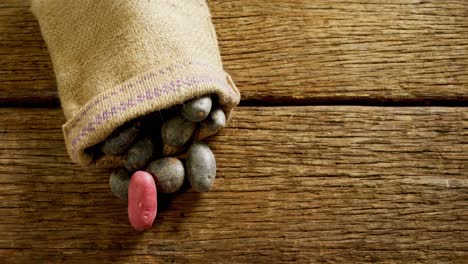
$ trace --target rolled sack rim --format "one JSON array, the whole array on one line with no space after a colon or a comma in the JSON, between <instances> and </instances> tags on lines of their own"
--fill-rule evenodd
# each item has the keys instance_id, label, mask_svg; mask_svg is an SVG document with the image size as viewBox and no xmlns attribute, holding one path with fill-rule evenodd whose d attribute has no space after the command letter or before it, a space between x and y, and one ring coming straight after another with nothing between
<instances>
[{"instance_id":1,"label":"rolled sack rim","mask_svg":"<svg viewBox=\"0 0 468 264\"><path fill-rule=\"evenodd\" d=\"M95 96L76 112L62 127L68 154L73 161L83 166L91 165L93 158L91 154L85 152L86 149L103 141L117 128L126 122L147 114L173 106L181 104L191 99L207 94L216 94L223 109L226 113L229 121L232 109L240 102L240 93L230 76L222 69L200 61L180 61L160 68L151 70L128 80L121 84L113 87Z\"/></svg>"}]
</instances>

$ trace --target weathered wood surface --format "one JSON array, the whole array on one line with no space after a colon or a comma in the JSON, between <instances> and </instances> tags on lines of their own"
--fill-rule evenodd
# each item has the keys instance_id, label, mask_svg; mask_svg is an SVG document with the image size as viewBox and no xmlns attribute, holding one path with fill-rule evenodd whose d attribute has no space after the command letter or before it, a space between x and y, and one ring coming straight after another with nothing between
<instances>
[{"instance_id":1,"label":"weathered wood surface","mask_svg":"<svg viewBox=\"0 0 468 264\"><path fill-rule=\"evenodd\" d=\"M133 233L128 223L125 204L113 197L107 186L108 172L99 169L84 170L70 163L65 151L60 128L63 119L59 109L26 109L0 108L0 257L3 263L71 263L111 262L128 263L170 262L225 263L239 262L258 263L284 263L294 261L309 263L344 263L367 262L406 263L466 263L468 255L468 112L465 108L322 107L239 107L235 113L231 125L210 142L218 161L218 173L214 191L201 195L191 192L178 195L167 208L159 213L155 226L143 234Z\"/></svg>"},{"instance_id":2,"label":"weathered wood surface","mask_svg":"<svg viewBox=\"0 0 468 264\"><path fill-rule=\"evenodd\" d=\"M279 102L340 102L357 101L375 104L384 101L412 102L417 101L468 101L468 1L462 0L443 1L397 0L382 1L340 0L209 0L225 65L241 89L244 100ZM37 23L28 10L28 0L4 0L0 4L0 103L57 102L56 90L51 63Z\"/></svg>"}]
</instances>

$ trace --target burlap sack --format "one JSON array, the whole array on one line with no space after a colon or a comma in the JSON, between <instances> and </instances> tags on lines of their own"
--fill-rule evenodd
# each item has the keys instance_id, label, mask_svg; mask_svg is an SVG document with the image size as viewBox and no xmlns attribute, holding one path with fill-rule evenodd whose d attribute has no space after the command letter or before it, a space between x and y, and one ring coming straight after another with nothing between
<instances>
[{"instance_id":1,"label":"burlap sack","mask_svg":"<svg viewBox=\"0 0 468 264\"><path fill-rule=\"evenodd\" d=\"M92 156L84 150L102 141L115 129L127 121L146 114L175 105L205 94L216 94L222 107L229 115L233 107L237 105L240 99L240 94L228 74L224 72L220 58L216 37L207 4L204 0L31 0L31 10L39 21L42 32L52 58L62 107L67 121L62 127L68 153L73 161L84 166L91 164Z\"/></svg>"}]
</instances>

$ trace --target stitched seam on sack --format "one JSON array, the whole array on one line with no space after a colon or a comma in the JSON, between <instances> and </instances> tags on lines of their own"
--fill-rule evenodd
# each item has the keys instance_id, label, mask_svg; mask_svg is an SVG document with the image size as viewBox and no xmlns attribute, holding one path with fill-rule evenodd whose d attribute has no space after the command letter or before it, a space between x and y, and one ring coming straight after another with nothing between
<instances>
[{"instance_id":1,"label":"stitched seam on sack","mask_svg":"<svg viewBox=\"0 0 468 264\"><path fill-rule=\"evenodd\" d=\"M142 94L136 96L126 101L121 103L118 106L114 106L109 110L102 112L94 117L94 121L87 123L80 133L72 140L72 145L73 155L76 156L76 146L81 139L90 133L96 130L96 126L98 126L109 120L109 118L127 110L129 108L134 107L146 101L178 91L178 88L182 87L187 88L202 84L214 84L218 85L226 90L234 97L236 96L229 84L217 78L213 78L209 76L201 76L197 77L193 77L186 79L174 81L160 85L146 91Z\"/></svg>"}]
</instances>

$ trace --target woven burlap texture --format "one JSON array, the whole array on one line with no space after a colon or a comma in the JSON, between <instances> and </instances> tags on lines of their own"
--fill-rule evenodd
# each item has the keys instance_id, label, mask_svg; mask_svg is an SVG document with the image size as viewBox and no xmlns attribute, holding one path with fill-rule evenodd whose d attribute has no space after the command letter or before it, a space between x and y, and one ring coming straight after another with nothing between
<instances>
[{"instance_id":1,"label":"woven burlap texture","mask_svg":"<svg viewBox=\"0 0 468 264\"><path fill-rule=\"evenodd\" d=\"M229 116L233 107L239 103L240 95L229 75L223 70L214 29L207 4L204 0L98 0L31 0L31 10L39 21L43 36L51 56L57 81L59 95L66 121L62 128L68 153L73 161L84 166L92 165L93 157L86 149L102 141L118 127L124 123L140 116L175 105L205 94L216 94L220 103Z\"/></svg>"}]
</instances>

